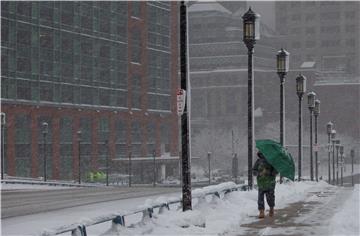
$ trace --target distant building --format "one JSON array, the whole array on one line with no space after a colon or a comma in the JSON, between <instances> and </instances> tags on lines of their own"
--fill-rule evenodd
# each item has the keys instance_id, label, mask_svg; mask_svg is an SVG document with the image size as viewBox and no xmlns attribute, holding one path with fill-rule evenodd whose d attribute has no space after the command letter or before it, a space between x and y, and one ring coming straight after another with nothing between
<instances>
[{"instance_id":1,"label":"distant building","mask_svg":"<svg viewBox=\"0 0 360 236\"><path fill-rule=\"evenodd\" d=\"M323 127L330 120L335 123L335 128L339 131L340 135L349 135L355 138L355 142L360 142L360 123L359 119L354 117L360 117L360 5L360 1L275 1L276 19L276 31L280 36L279 38L282 44L291 53L290 58L290 63L293 70L301 69L310 65L317 71L314 75L314 90L321 101L321 113L319 117L319 124Z\"/></svg>"},{"instance_id":2,"label":"distant building","mask_svg":"<svg viewBox=\"0 0 360 236\"><path fill-rule=\"evenodd\" d=\"M283 1L276 1L276 32L281 35L283 46L291 51L291 65L295 68L299 67L305 62L316 62L315 66L319 71L332 72L341 72L348 77L360 76L360 71L359 67L360 61L360 2L356 1L293 1L289 2Z\"/></svg>"},{"instance_id":3,"label":"distant building","mask_svg":"<svg viewBox=\"0 0 360 236\"><path fill-rule=\"evenodd\" d=\"M49 131L46 137L47 147L47 167L49 179L76 179L78 175L78 158L80 149L82 173L95 170L104 170L106 157L110 157L111 173L128 173L128 159L130 154L134 164L133 171L134 179L141 175L141 182L152 181L153 171L152 158L155 154L162 177L177 174L178 162L178 118L176 112L176 92L178 81L178 6L177 2L93 1L36 1L1 1L1 100L2 112L6 113L5 156L6 174L13 176L38 177L43 175L43 145L42 122L48 122ZM80 148L76 131L82 131Z\"/></svg>"},{"instance_id":4,"label":"distant building","mask_svg":"<svg viewBox=\"0 0 360 236\"><path fill-rule=\"evenodd\" d=\"M246 5L241 2L233 2L233 12L224 7L221 2L211 2L203 3L199 2L189 6L189 36L191 97L192 105L191 122L194 133L205 127L219 126L230 129L246 129L247 125L247 76L248 60L247 49L242 40L242 16L247 10ZM254 63L255 77L255 109L263 111L255 114L260 121L275 119L274 113L270 109L275 105L267 98L275 96L268 93L274 91L265 86L277 88L280 84L275 70L277 46L273 31L262 22L261 27L261 38L255 45Z\"/></svg>"}]
</instances>

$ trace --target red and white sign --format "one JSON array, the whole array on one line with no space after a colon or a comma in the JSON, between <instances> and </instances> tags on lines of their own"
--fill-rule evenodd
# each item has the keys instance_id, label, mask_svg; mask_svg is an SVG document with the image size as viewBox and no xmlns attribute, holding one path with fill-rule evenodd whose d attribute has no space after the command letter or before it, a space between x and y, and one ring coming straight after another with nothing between
<instances>
[{"instance_id":1,"label":"red and white sign","mask_svg":"<svg viewBox=\"0 0 360 236\"><path fill-rule=\"evenodd\" d=\"M186 98L186 91L182 89L178 89L177 94L177 113L179 116L183 114L185 106Z\"/></svg>"}]
</instances>

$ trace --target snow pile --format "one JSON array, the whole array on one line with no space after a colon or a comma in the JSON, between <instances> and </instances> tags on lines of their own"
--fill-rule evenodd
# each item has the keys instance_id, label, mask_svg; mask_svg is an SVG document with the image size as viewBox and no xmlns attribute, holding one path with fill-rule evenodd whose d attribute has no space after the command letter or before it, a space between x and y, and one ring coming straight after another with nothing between
<instances>
[{"instance_id":1,"label":"snow pile","mask_svg":"<svg viewBox=\"0 0 360 236\"><path fill-rule=\"evenodd\" d=\"M166 211L162 214L154 214L154 217L149 219L143 224L137 224L134 222L130 222L125 219L127 225L132 224L131 228L120 228L116 231L107 231L104 235L120 235L125 234L136 235L141 234L164 235L202 235L225 234L231 232L241 233L242 229L239 224L249 223L257 218L258 211L257 208L257 189L250 191L235 191L230 193L221 199L209 195L203 198L193 199L193 210L184 212L180 210L176 211L174 207L170 207L172 211ZM276 207L281 208L291 203L305 199L309 191L313 189L323 189L329 185L324 182L288 182L277 186L275 191L276 199ZM193 191L193 196L203 196L207 193L212 191L216 188L211 186L210 187ZM234 186L234 183L225 183L217 188L223 189ZM157 200L153 201L147 200L144 206L148 206L155 202L160 202Z\"/></svg>"},{"instance_id":2,"label":"snow pile","mask_svg":"<svg viewBox=\"0 0 360 236\"><path fill-rule=\"evenodd\" d=\"M352 195L349 198L344 204L340 211L336 214L334 216L331 220L330 225L329 223L331 235L341 236L342 235L346 236L355 235L360 235L360 225L359 227L360 218L359 214L360 210L360 204L359 206L360 199L359 194L360 190L359 185L355 185L354 191L352 191Z\"/></svg>"}]
</instances>

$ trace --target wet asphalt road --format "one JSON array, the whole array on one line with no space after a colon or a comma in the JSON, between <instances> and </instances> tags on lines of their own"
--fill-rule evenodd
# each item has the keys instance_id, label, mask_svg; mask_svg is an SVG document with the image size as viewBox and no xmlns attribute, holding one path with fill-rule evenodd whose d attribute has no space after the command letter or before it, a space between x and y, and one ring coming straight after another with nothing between
<instances>
[{"instance_id":1,"label":"wet asphalt road","mask_svg":"<svg viewBox=\"0 0 360 236\"><path fill-rule=\"evenodd\" d=\"M21 216L49 211L97 203L111 201L148 196L160 195L161 194L180 192L181 188L157 187L120 187L102 187L80 188L75 187L71 188L54 190L44 189L22 190L1 190L1 219Z\"/></svg>"}]
</instances>

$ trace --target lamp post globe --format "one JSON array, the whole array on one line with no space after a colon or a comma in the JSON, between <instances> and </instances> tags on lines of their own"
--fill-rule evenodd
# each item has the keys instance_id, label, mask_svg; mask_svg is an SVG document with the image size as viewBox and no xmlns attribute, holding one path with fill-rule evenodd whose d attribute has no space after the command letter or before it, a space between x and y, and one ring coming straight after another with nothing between
<instances>
[{"instance_id":1,"label":"lamp post globe","mask_svg":"<svg viewBox=\"0 0 360 236\"><path fill-rule=\"evenodd\" d=\"M315 101L316 93L314 92L310 92L307 94L308 102L308 107L311 112L314 111L315 107Z\"/></svg>"},{"instance_id":2,"label":"lamp post globe","mask_svg":"<svg viewBox=\"0 0 360 236\"><path fill-rule=\"evenodd\" d=\"M328 122L326 126L326 129L328 137L328 183L331 183L331 133L333 129L333 124L332 122Z\"/></svg>"},{"instance_id":3,"label":"lamp post globe","mask_svg":"<svg viewBox=\"0 0 360 236\"><path fill-rule=\"evenodd\" d=\"M250 9L242 16L243 22L243 39L244 43L248 49L248 185L251 190L253 184L252 177L253 179L252 172L252 162L254 154L255 149L254 134L254 85L253 81L254 76L253 65L253 56L255 41L260 39L260 15L254 12Z\"/></svg>"},{"instance_id":4,"label":"lamp post globe","mask_svg":"<svg viewBox=\"0 0 360 236\"><path fill-rule=\"evenodd\" d=\"M296 91L299 98L302 99L303 96L306 91L306 77L300 74L299 74L296 79Z\"/></svg>"},{"instance_id":5,"label":"lamp post globe","mask_svg":"<svg viewBox=\"0 0 360 236\"><path fill-rule=\"evenodd\" d=\"M298 135L298 181L301 181L302 169L302 139L303 135L302 124L302 102L303 96L306 91L306 77L301 74L299 74L296 78L296 92L298 96L298 115L299 123L298 128L299 126Z\"/></svg>"},{"instance_id":6,"label":"lamp post globe","mask_svg":"<svg viewBox=\"0 0 360 236\"><path fill-rule=\"evenodd\" d=\"M242 16L243 22L243 40L245 43L248 42L254 44L255 44L255 41L260 39L260 16L259 14L252 11L251 6L246 13Z\"/></svg>"},{"instance_id":7,"label":"lamp post globe","mask_svg":"<svg viewBox=\"0 0 360 236\"><path fill-rule=\"evenodd\" d=\"M277 72L281 78L282 75L286 75L289 70L289 52L288 52L282 48L278 51L277 56Z\"/></svg>"}]
</instances>

